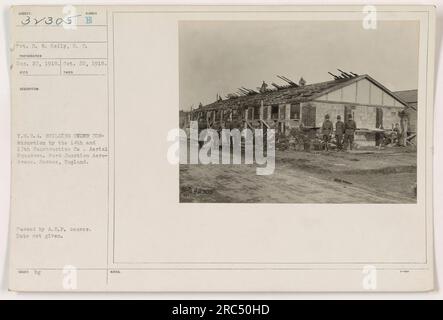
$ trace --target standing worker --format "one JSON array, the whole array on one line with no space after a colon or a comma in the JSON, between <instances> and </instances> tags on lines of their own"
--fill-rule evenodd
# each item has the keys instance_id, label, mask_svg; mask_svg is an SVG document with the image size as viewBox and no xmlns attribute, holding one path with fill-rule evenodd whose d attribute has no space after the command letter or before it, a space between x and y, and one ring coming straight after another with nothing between
<instances>
[{"instance_id":1,"label":"standing worker","mask_svg":"<svg viewBox=\"0 0 443 320\"><path fill-rule=\"evenodd\" d=\"M333 131L333 124L329 119L329 114L326 114L325 117L325 121L323 122L322 129L323 141L325 145L325 150L329 151L329 145L330 137Z\"/></svg>"},{"instance_id":2,"label":"standing worker","mask_svg":"<svg viewBox=\"0 0 443 320\"><path fill-rule=\"evenodd\" d=\"M337 119L335 127L335 134L337 149L339 151L343 150L343 136L345 132L345 125L343 121L341 121L341 116L339 115L337 115Z\"/></svg>"},{"instance_id":3,"label":"standing worker","mask_svg":"<svg viewBox=\"0 0 443 320\"><path fill-rule=\"evenodd\" d=\"M352 119L352 115L350 113L348 116L348 119L345 124L345 148L347 148L346 146L349 142L350 150L352 150L353 149L354 135L357 128L355 121Z\"/></svg>"}]
</instances>

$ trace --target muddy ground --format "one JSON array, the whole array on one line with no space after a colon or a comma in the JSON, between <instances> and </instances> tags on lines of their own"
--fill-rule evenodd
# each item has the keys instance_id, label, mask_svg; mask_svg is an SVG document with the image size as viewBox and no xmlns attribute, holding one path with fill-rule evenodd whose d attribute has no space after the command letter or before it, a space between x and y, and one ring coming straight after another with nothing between
<instances>
[{"instance_id":1,"label":"muddy ground","mask_svg":"<svg viewBox=\"0 0 443 320\"><path fill-rule=\"evenodd\" d=\"M276 152L275 174L264 176L256 175L256 165L180 165L180 202L262 203L416 203L415 187L416 183L416 150L400 147L392 147L380 150L375 148L361 149L350 152L323 151L307 152L289 150Z\"/></svg>"}]
</instances>

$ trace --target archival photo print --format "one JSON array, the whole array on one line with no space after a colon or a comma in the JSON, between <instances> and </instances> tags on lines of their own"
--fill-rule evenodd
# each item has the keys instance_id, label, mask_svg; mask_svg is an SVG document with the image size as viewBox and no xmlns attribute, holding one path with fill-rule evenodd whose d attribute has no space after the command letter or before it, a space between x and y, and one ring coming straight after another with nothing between
<instances>
[{"instance_id":1,"label":"archival photo print","mask_svg":"<svg viewBox=\"0 0 443 320\"><path fill-rule=\"evenodd\" d=\"M417 203L417 121L419 21L378 21L376 26L365 25L362 21L267 21L179 21L179 93L180 103L179 118L181 131L180 156L180 202L213 203L403 203Z\"/></svg>"}]
</instances>

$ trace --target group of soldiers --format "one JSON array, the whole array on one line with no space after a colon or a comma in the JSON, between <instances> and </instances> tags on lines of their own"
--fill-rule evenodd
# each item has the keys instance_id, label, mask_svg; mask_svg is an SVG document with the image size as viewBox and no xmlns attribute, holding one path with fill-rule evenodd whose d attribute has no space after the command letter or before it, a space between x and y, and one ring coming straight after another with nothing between
<instances>
[{"instance_id":1,"label":"group of soldiers","mask_svg":"<svg viewBox=\"0 0 443 320\"><path fill-rule=\"evenodd\" d=\"M321 132L323 139L324 149L329 151L329 147L333 134L335 134L336 145L338 151L342 151L347 149L347 145L352 151L353 146L355 131L357 128L356 124L352 117L352 115L348 115L347 120L343 122L340 115L337 115L337 120L335 124L335 132L334 129L334 125L330 118L329 114L325 114L325 119L322 125Z\"/></svg>"}]
</instances>

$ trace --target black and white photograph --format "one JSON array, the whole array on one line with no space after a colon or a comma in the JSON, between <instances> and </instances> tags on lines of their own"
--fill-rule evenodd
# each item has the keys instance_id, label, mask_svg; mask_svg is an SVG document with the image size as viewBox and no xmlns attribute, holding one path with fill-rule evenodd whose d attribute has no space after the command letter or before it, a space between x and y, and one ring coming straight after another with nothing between
<instances>
[{"instance_id":1,"label":"black and white photograph","mask_svg":"<svg viewBox=\"0 0 443 320\"><path fill-rule=\"evenodd\" d=\"M441 20L443 9L435 4L327 3L309 4L293 0L285 4L200 2L164 5L142 3L91 3L46 5L27 0L20 4L5 0L1 36L5 45L0 63L4 80L0 134L1 190L0 298L14 299L68 297L150 298L184 297L189 300L162 307L166 317L178 318L245 317L279 318L280 309L268 303L254 302L257 298L276 299L423 297L441 298L440 223L434 223L441 206L440 159L441 85ZM193 302L194 298L211 299L219 297L229 300L221 304ZM245 303L231 300L244 297Z\"/></svg>"},{"instance_id":2,"label":"black and white photograph","mask_svg":"<svg viewBox=\"0 0 443 320\"><path fill-rule=\"evenodd\" d=\"M198 143L200 155L208 153L213 161L180 164L180 202L230 203L416 203L417 191L417 122L419 23L415 21L378 21L375 26L366 25L360 21L267 21L180 21L179 26L180 127L189 133L190 124L198 125L199 141L188 137L188 144ZM225 130L262 131L262 136L250 139L252 147L248 150L246 135L237 140L241 153L241 163L225 163L218 159L234 151L234 141L225 149L218 147L205 148L201 133L209 129L217 133L220 141ZM245 161L245 153L259 142L264 146L263 153L265 160L269 146L266 138L273 129L275 160L273 171L265 175L256 174L257 163Z\"/></svg>"}]
</instances>

